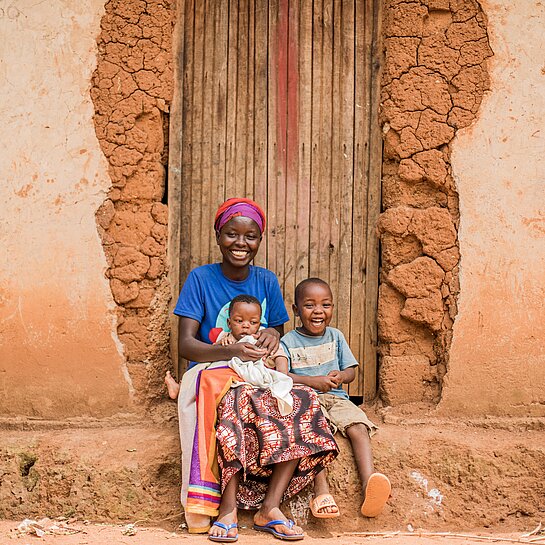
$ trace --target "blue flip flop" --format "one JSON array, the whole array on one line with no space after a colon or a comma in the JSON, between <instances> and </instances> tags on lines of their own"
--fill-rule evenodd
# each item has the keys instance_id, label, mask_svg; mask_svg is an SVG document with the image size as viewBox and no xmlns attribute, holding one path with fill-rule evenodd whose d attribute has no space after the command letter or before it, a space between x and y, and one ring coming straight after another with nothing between
<instances>
[{"instance_id":1,"label":"blue flip flop","mask_svg":"<svg viewBox=\"0 0 545 545\"><path fill-rule=\"evenodd\" d=\"M279 532L273 527L277 525L281 525L285 526L290 529L295 525L294 520L283 521L285 520L273 520L262 526L260 525L254 524L253 527L254 530L268 533L272 534L276 538L282 540L291 541L295 541L304 539L304 534L284 534Z\"/></svg>"},{"instance_id":2,"label":"blue flip flop","mask_svg":"<svg viewBox=\"0 0 545 545\"><path fill-rule=\"evenodd\" d=\"M234 536L227 536L227 534L224 536L216 536L208 535L208 539L215 542L230 543L238 541L238 533ZM238 524L234 523L227 525L217 521L216 521L211 525L219 527L227 532L233 528L238 528Z\"/></svg>"}]
</instances>

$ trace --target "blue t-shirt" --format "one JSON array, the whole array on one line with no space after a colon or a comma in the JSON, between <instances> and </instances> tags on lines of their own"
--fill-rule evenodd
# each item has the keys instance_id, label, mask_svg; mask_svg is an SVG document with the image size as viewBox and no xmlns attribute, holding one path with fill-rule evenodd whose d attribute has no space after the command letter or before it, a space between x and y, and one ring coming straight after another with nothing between
<instances>
[{"instance_id":1,"label":"blue t-shirt","mask_svg":"<svg viewBox=\"0 0 545 545\"><path fill-rule=\"evenodd\" d=\"M224 276L219 263L203 265L191 271L181 291L174 311L176 315L195 319L200 323L197 338L206 343L213 344L222 330L229 331L227 324L228 312L230 301L237 295L246 294L254 296L261 302L262 310L261 324L265 327L274 327L284 324L289 318L285 307L277 278L271 271L257 266L250 266L248 278L241 281L233 281Z\"/></svg>"},{"instance_id":2,"label":"blue t-shirt","mask_svg":"<svg viewBox=\"0 0 545 545\"><path fill-rule=\"evenodd\" d=\"M296 330L292 330L282 337L281 344L287 354L291 373L304 376L325 376L333 370L343 371L358 364L344 336L340 330L328 326L322 336L310 336L303 334ZM328 393L347 399L349 396L343 388L333 388Z\"/></svg>"}]
</instances>

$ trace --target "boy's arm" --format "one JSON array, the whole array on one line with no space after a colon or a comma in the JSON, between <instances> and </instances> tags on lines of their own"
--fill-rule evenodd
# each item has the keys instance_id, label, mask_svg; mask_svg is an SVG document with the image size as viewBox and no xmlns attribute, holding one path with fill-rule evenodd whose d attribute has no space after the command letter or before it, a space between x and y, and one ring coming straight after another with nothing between
<instances>
[{"instance_id":1,"label":"boy's arm","mask_svg":"<svg viewBox=\"0 0 545 545\"><path fill-rule=\"evenodd\" d=\"M346 384L352 382L355 378L356 373L355 372L357 365L349 368L342 371L338 370L332 371L327 375L336 381L337 385Z\"/></svg>"},{"instance_id":2,"label":"boy's arm","mask_svg":"<svg viewBox=\"0 0 545 545\"><path fill-rule=\"evenodd\" d=\"M275 357L275 363L276 371L288 375L288 360L286 356L285 356L280 355Z\"/></svg>"}]
</instances>

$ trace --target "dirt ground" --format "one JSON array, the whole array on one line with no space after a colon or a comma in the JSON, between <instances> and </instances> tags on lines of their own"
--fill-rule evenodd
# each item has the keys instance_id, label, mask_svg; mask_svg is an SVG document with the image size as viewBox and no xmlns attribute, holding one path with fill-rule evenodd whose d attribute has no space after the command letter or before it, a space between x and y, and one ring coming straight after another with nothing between
<instances>
[{"instance_id":1,"label":"dirt ground","mask_svg":"<svg viewBox=\"0 0 545 545\"><path fill-rule=\"evenodd\" d=\"M17 528L20 523L15 521L0 521L0 545L102 545L106 544L127 545L158 545L181 542L185 545L203 545L210 542L203 536L191 536L181 528L169 529L137 526L134 535L132 526L75 522L67 525L67 531L74 532L69 535L60 535L61 530L53 530L55 533L39 537L35 535L18 534ZM431 533L421 529L413 532L387 532L383 535L370 536L347 533L333 533L324 537L313 531L305 537L304 542L313 544L326 543L349 545L474 545L487 542L508 543L545 543L545 536L537 534L528 538L519 534L477 533L473 534L461 532L449 535L439 532ZM257 545L276 542L272 536L263 535L247 527L241 527L239 543Z\"/></svg>"}]
</instances>

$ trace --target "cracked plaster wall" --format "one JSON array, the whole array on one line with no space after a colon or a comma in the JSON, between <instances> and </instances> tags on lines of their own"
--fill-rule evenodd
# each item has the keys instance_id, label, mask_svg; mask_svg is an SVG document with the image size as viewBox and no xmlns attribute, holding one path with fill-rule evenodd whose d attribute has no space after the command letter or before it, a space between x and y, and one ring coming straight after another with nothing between
<instances>
[{"instance_id":1,"label":"cracked plaster wall","mask_svg":"<svg viewBox=\"0 0 545 545\"><path fill-rule=\"evenodd\" d=\"M98 43L98 64L92 80L91 94L95 108L95 127L98 140L108 162L112 186L96 217L108 264L106 273L117 308L118 325L117 332L123 346L136 401L147 405L163 395L163 378L169 359L168 347L169 325L168 318L169 286L166 274L166 254L168 207L162 202L165 192L165 168L167 157L168 114L172 91L172 38L174 19L174 6L167 0L113 0L106 2Z\"/></svg>"},{"instance_id":2,"label":"cracked plaster wall","mask_svg":"<svg viewBox=\"0 0 545 545\"><path fill-rule=\"evenodd\" d=\"M459 292L459 261L458 231L460 220L458 193L452 176L451 145L456 132L474 123L485 92L489 87L487 60L492 54L488 39L486 18L480 5L473 0L426 0L410 1L388 0L384 7L384 40L386 53L382 84L381 117L384 139L383 188L383 213L378 224L382 246L382 261L378 316L380 364L379 375L381 396L387 404L394 405L415 402L437 403L440 399L442 382L448 368L448 352L452 337L453 322L457 314L457 299Z\"/></svg>"},{"instance_id":3,"label":"cracked plaster wall","mask_svg":"<svg viewBox=\"0 0 545 545\"><path fill-rule=\"evenodd\" d=\"M20 415L47 418L87 415L101 417L127 411L130 406L129 386L124 373L125 363L113 333L115 317L114 305L104 273L106 263L94 219L95 211L103 201L110 182L105 161L93 130L93 107L89 95L89 84L96 62L96 39L103 10L103 0L81 2L12 0L0 18L0 106L3 134L0 144L0 199L2 206L0 221L0 390L0 417Z\"/></svg>"}]
</instances>

